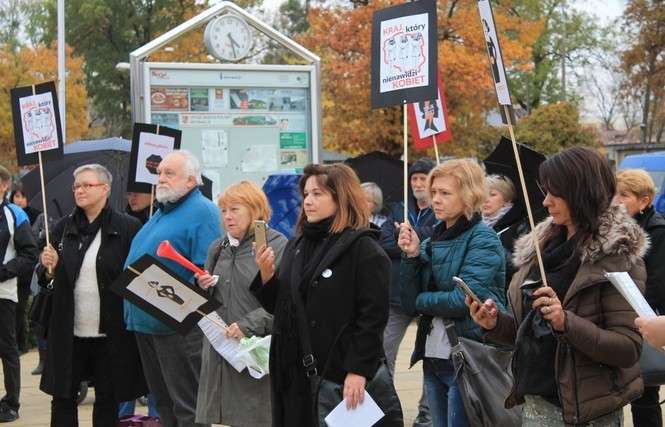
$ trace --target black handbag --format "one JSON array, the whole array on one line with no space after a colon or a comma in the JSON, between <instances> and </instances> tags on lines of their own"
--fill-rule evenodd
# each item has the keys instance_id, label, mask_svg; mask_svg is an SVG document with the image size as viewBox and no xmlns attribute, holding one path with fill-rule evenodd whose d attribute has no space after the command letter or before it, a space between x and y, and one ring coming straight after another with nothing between
<instances>
[{"instance_id":1,"label":"black handbag","mask_svg":"<svg viewBox=\"0 0 665 427\"><path fill-rule=\"evenodd\" d=\"M452 347L451 356L456 373L456 379L470 426L479 427L514 427L521 426L521 406L517 406L510 409L505 408L505 400L512 390L513 380L510 368L512 352L462 337L457 336L454 322L446 321L445 325L448 338Z\"/></svg>"},{"instance_id":2,"label":"black handbag","mask_svg":"<svg viewBox=\"0 0 665 427\"><path fill-rule=\"evenodd\" d=\"M303 353L302 359L305 375L309 378L313 399L313 417L318 421L318 426L326 426L325 418L343 399L343 385L324 378L331 358L329 357L322 371L318 372L316 360L311 349L311 343L307 323L307 318L303 302L297 289L292 285L292 299L295 306L299 335ZM366 383L365 388L385 415L373 426L386 427L404 427L403 414L400 401L394 386L393 378L384 359L382 359L376 373L372 379ZM332 351L348 325L347 323L340 331L330 347Z\"/></svg>"},{"instance_id":3,"label":"black handbag","mask_svg":"<svg viewBox=\"0 0 665 427\"><path fill-rule=\"evenodd\" d=\"M29 320L38 338L47 339L48 333L48 327L52 311L53 299L53 283L51 282L43 288L34 297L29 312Z\"/></svg>"}]
</instances>

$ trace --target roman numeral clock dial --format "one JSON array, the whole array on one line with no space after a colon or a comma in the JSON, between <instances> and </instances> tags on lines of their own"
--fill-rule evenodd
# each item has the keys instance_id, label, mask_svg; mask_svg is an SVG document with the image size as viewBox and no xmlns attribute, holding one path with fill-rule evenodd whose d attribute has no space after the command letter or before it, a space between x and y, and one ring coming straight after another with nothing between
<instances>
[{"instance_id":1,"label":"roman numeral clock dial","mask_svg":"<svg viewBox=\"0 0 665 427\"><path fill-rule=\"evenodd\" d=\"M221 60L228 61L236 61L247 56L252 44L252 34L250 28L242 17L232 14L226 14L210 21L206 28L204 35L204 39L208 52L215 57Z\"/></svg>"}]
</instances>

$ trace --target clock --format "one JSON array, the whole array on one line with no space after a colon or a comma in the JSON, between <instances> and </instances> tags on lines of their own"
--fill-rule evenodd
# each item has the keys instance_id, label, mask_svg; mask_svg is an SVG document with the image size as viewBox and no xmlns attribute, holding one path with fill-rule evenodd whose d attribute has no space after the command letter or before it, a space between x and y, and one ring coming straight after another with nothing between
<instances>
[{"instance_id":1,"label":"clock","mask_svg":"<svg viewBox=\"0 0 665 427\"><path fill-rule=\"evenodd\" d=\"M210 21L206 28L204 35L204 40L209 53L220 60L235 61L245 57L248 53L252 44L252 33L249 26L244 19L239 16L232 14L225 14Z\"/></svg>"}]
</instances>

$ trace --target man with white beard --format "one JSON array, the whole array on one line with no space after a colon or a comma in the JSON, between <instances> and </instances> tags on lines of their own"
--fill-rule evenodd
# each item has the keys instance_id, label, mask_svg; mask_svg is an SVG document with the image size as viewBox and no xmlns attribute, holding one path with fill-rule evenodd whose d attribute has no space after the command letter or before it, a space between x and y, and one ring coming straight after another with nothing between
<instances>
[{"instance_id":1,"label":"man with white beard","mask_svg":"<svg viewBox=\"0 0 665 427\"><path fill-rule=\"evenodd\" d=\"M156 193L158 209L152 217L141 229L132 242L126 265L131 264L147 253L156 257L157 246L167 239L177 251L197 265L202 266L206 261L208 246L220 236L220 215L217 206L203 196L198 187L202 183L199 160L186 150L177 150L164 157L157 169L159 177ZM197 326L183 337L157 319L125 300L124 316L127 329L135 332L147 383L151 393L155 396L157 411L163 427L194 426L206 426L195 422L195 416L199 375L201 363L202 331ZM181 277L193 283L193 273L173 261L159 259Z\"/></svg>"}]
</instances>

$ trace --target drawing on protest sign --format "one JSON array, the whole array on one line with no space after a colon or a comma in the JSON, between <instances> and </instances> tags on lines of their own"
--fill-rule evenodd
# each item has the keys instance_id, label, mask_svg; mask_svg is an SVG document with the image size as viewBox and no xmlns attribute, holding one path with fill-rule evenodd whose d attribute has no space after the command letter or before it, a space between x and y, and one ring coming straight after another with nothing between
<instances>
[{"instance_id":1,"label":"drawing on protest sign","mask_svg":"<svg viewBox=\"0 0 665 427\"><path fill-rule=\"evenodd\" d=\"M436 3L432 0L422 0L417 2L407 3L374 12L372 34L372 107L376 108L418 101L428 98L436 98L437 39L436 34Z\"/></svg>"},{"instance_id":2,"label":"drawing on protest sign","mask_svg":"<svg viewBox=\"0 0 665 427\"><path fill-rule=\"evenodd\" d=\"M113 291L172 328L184 335L195 326L200 319L217 308L220 304L216 299L196 286L190 285L165 265L153 257L146 254L130 265L116 280L111 287Z\"/></svg>"},{"instance_id":3,"label":"drawing on protest sign","mask_svg":"<svg viewBox=\"0 0 665 427\"><path fill-rule=\"evenodd\" d=\"M132 145L132 150L130 156L130 166L127 190L135 192L151 193L153 185L157 185L158 179L157 168L162 159L171 152L180 148L181 140L181 131L167 127L149 124L139 123L135 123L133 132Z\"/></svg>"},{"instance_id":4,"label":"drawing on protest sign","mask_svg":"<svg viewBox=\"0 0 665 427\"><path fill-rule=\"evenodd\" d=\"M57 96L54 82L48 82L37 85L11 89L11 98L14 130L17 159L18 166L30 165L38 163L38 152L43 152L43 160L56 160L62 158L63 146L61 124Z\"/></svg>"},{"instance_id":5,"label":"drawing on protest sign","mask_svg":"<svg viewBox=\"0 0 665 427\"><path fill-rule=\"evenodd\" d=\"M515 123L508 83L507 79L501 50L491 5L489 0L478 0L478 6L482 29L484 34L490 65L491 74L495 85L495 90L500 107L503 123L508 124L505 109L507 108L511 116L511 123Z\"/></svg>"},{"instance_id":6,"label":"drawing on protest sign","mask_svg":"<svg viewBox=\"0 0 665 427\"><path fill-rule=\"evenodd\" d=\"M416 148L420 149L432 147L434 143L446 142L452 138L452 133L448 123L448 116L443 84L439 78L438 85L438 98L423 100L416 103L412 103L408 105L411 128L411 134Z\"/></svg>"}]
</instances>

